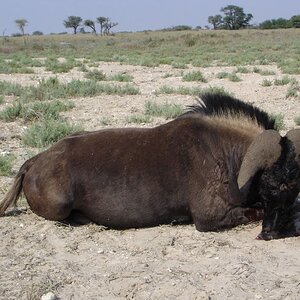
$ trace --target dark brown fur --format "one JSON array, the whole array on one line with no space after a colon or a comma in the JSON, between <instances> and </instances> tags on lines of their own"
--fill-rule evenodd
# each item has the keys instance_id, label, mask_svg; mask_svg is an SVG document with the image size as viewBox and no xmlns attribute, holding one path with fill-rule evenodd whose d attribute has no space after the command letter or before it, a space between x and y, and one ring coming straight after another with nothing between
<instances>
[{"instance_id":1,"label":"dark brown fur","mask_svg":"<svg viewBox=\"0 0 300 300\"><path fill-rule=\"evenodd\" d=\"M0 204L0 214L5 212L7 207L15 205L22 189L33 212L47 219L54 220L65 220L71 215L80 214L89 220L108 227L117 228L144 227L177 222L194 222L197 229L201 231L216 230L231 227L251 221L262 219L262 207L265 213L264 224L272 224L270 231L284 230L277 224L292 224L288 235L299 234L299 215L292 206L299 189L299 158L298 131L290 131L291 141L283 143L286 139L281 137L274 131L263 131L274 126L267 114L249 105L243 105L239 100L228 97L205 96L200 108L192 107L192 111L166 124L150 129L109 129L92 132L80 132L63 139L49 149L25 162L16 177L14 185ZM283 154L266 169L254 162L259 155L274 146ZM238 187L238 180L246 169L253 166L258 167L241 188ZM263 139L259 140L262 132L281 140L280 144L271 145ZM253 161L244 159L253 149L253 141L258 144L262 152L257 153ZM242 168L244 161L250 161L247 168ZM284 212L278 223L279 210ZM281 189L282 179L287 190ZM266 233L263 237L268 239L272 236ZM277 173L278 165L282 171Z\"/></svg>"},{"instance_id":2,"label":"dark brown fur","mask_svg":"<svg viewBox=\"0 0 300 300\"><path fill-rule=\"evenodd\" d=\"M223 120L213 121L209 118L196 115L185 116L153 129L111 129L73 135L62 140L46 151L26 162L22 167L17 177L13 195L15 202L22 188L32 210L37 214L51 220L65 220L73 210L78 211L92 221L109 227L122 228L152 226L171 222L194 221L198 230L214 230L234 226L249 221L245 216L236 182L236 177L243 155L256 132L256 127L252 135L232 127Z\"/></svg>"}]
</instances>

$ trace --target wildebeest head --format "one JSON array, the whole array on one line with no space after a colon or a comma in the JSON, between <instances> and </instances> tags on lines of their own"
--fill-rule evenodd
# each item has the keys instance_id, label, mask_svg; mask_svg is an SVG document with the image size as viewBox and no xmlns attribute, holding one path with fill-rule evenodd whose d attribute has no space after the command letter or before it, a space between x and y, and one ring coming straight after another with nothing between
<instances>
[{"instance_id":1,"label":"wildebeest head","mask_svg":"<svg viewBox=\"0 0 300 300\"><path fill-rule=\"evenodd\" d=\"M242 194L247 195L251 189L251 185L255 176L260 172L260 178L256 181L257 187L256 201L262 203L264 210L264 216L262 230L258 238L267 240L291 236L300 235L300 230L299 226L300 218L299 216L300 212L299 205L296 199L300 190L300 129L295 129L288 132L285 137L281 137L276 131L268 130L264 132L254 140L247 151L242 164L239 175L238 182Z\"/></svg>"}]
</instances>

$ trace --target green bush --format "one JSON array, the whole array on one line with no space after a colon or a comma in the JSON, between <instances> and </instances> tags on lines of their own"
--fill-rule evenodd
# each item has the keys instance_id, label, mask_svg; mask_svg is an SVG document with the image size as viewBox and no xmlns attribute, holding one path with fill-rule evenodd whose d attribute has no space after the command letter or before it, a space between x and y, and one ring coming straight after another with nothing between
<instances>
[{"instance_id":1,"label":"green bush","mask_svg":"<svg viewBox=\"0 0 300 300\"><path fill-rule=\"evenodd\" d=\"M133 80L133 76L129 75L130 74L119 73L117 74L116 74L109 78L109 80L123 82L131 82Z\"/></svg>"},{"instance_id":2,"label":"green bush","mask_svg":"<svg viewBox=\"0 0 300 300\"><path fill-rule=\"evenodd\" d=\"M279 79L275 79L274 81L274 85L279 86L285 85L289 84L292 80L289 76L285 76Z\"/></svg>"},{"instance_id":3,"label":"green bush","mask_svg":"<svg viewBox=\"0 0 300 300\"><path fill-rule=\"evenodd\" d=\"M48 58L46 62L45 63L46 70L55 73L67 73L76 66L76 62L73 60L68 60L64 62L59 62L58 59L54 58Z\"/></svg>"},{"instance_id":4,"label":"green bush","mask_svg":"<svg viewBox=\"0 0 300 300\"><path fill-rule=\"evenodd\" d=\"M254 74L255 73L257 73L263 76L268 76L277 74L273 71L271 70L263 70L259 68L255 67L253 69Z\"/></svg>"},{"instance_id":5,"label":"green bush","mask_svg":"<svg viewBox=\"0 0 300 300\"><path fill-rule=\"evenodd\" d=\"M220 79L222 79L226 78L230 80L230 81L237 82L241 81L241 78L238 77L235 72L230 73L228 72L220 72L218 73L217 73L216 77Z\"/></svg>"},{"instance_id":6,"label":"green bush","mask_svg":"<svg viewBox=\"0 0 300 300\"><path fill-rule=\"evenodd\" d=\"M23 94L24 90L24 89L20 84L16 84L5 81L0 81L0 95L16 96L20 96Z\"/></svg>"},{"instance_id":7,"label":"green bush","mask_svg":"<svg viewBox=\"0 0 300 300\"><path fill-rule=\"evenodd\" d=\"M22 139L23 143L27 146L41 148L49 146L68 135L74 133L78 131L83 131L82 126L72 124L64 120L60 119L57 120L53 119L45 119L45 120L38 122L33 123L32 126L25 130L22 135Z\"/></svg>"},{"instance_id":8,"label":"green bush","mask_svg":"<svg viewBox=\"0 0 300 300\"><path fill-rule=\"evenodd\" d=\"M262 86L267 87L272 86L272 81L267 79L264 79L261 84Z\"/></svg>"},{"instance_id":9,"label":"green bush","mask_svg":"<svg viewBox=\"0 0 300 300\"><path fill-rule=\"evenodd\" d=\"M13 105L6 108L0 112L0 119L9 122L13 121L18 117L22 118L26 121L30 121L48 118L59 119L59 112L67 111L75 107L74 103L70 101L66 103L61 101L57 100L56 101L44 102L36 101L38 102L32 102L27 104L23 104L19 101L15 102Z\"/></svg>"},{"instance_id":10,"label":"green bush","mask_svg":"<svg viewBox=\"0 0 300 300\"><path fill-rule=\"evenodd\" d=\"M203 74L199 71L192 71L194 72L189 72L183 75L183 80L186 81L194 81L203 82L207 82L207 81Z\"/></svg>"},{"instance_id":11,"label":"green bush","mask_svg":"<svg viewBox=\"0 0 300 300\"><path fill-rule=\"evenodd\" d=\"M284 116L283 115L279 113L280 114L271 114L271 118L275 121L275 129L279 131L280 130L284 130L285 128L284 120Z\"/></svg>"},{"instance_id":12,"label":"green bush","mask_svg":"<svg viewBox=\"0 0 300 300\"><path fill-rule=\"evenodd\" d=\"M85 78L92 80L99 81L103 81L107 79L105 73L103 71L97 70L91 70L93 71L89 71L85 74Z\"/></svg>"},{"instance_id":13,"label":"green bush","mask_svg":"<svg viewBox=\"0 0 300 300\"><path fill-rule=\"evenodd\" d=\"M10 122L15 120L16 118L20 116L23 106L20 101L18 101L13 104L14 105L9 106L0 112L0 119L6 122Z\"/></svg>"},{"instance_id":14,"label":"green bush","mask_svg":"<svg viewBox=\"0 0 300 300\"><path fill-rule=\"evenodd\" d=\"M149 101L148 100L145 104L145 115L161 117L165 117L167 119L175 118L183 113L183 109L182 105L176 104L168 104L170 103L159 104Z\"/></svg>"},{"instance_id":15,"label":"green bush","mask_svg":"<svg viewBox=\"0 0 300 300\"><path fill-rule=\"evenodd\" d=\"M15 159L13 155L9 154L0 154L0 176L8 176L12 175L12 167L14 160Z\"/></svg>"}]
</instances>

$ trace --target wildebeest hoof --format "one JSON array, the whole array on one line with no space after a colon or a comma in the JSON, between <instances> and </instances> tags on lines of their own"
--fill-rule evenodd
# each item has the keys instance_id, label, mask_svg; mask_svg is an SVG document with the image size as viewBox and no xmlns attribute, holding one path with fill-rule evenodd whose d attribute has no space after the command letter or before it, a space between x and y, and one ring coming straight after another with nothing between
<instances>
[{"instance_id":1,"label":"wildebeest hoof","mask_svg":"<svg viewBox=\"0 0 300 300\"><path fill-rule=\"evenodd\" d=\"M10 207L12 208L8 208L4 214L4 216L15 216L23 213L27 211L27 208L25 207Z\"/></svg>"}]
</instances>

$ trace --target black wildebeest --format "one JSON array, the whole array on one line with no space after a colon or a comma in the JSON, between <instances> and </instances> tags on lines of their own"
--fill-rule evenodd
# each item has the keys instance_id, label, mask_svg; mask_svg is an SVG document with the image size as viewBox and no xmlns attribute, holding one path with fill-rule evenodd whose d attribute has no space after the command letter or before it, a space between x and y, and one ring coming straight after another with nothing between
<instances>
[{"instance_id":1,"label":"black wildebeest","mask_svg":"<svg viewBox=\"0 0 300 300\"><path fill-rule=\"evenodd\" d=\"M260 219L258 206L264 209L263 229L259 238L269 239L300 234L299 217L295 211L294 203L300 189L300 130L291 130L282 138L274 128L274 123L265 112L231 97L207 94L198 105L191 107L190 111L170 122L152 129L108 129L91 132L83 132L66 137L47 150L26 161L20 169L10 190L0 205L0 215L10 206L15 205L22 189L33 212L47 219L54 220L63 220L69 217L72 212L78 212L93 222L114 228L146 227L175 222L194 222L197 230L202 231L218 230L249 222L254 219Z\"/></svg>"}]
</instances>

